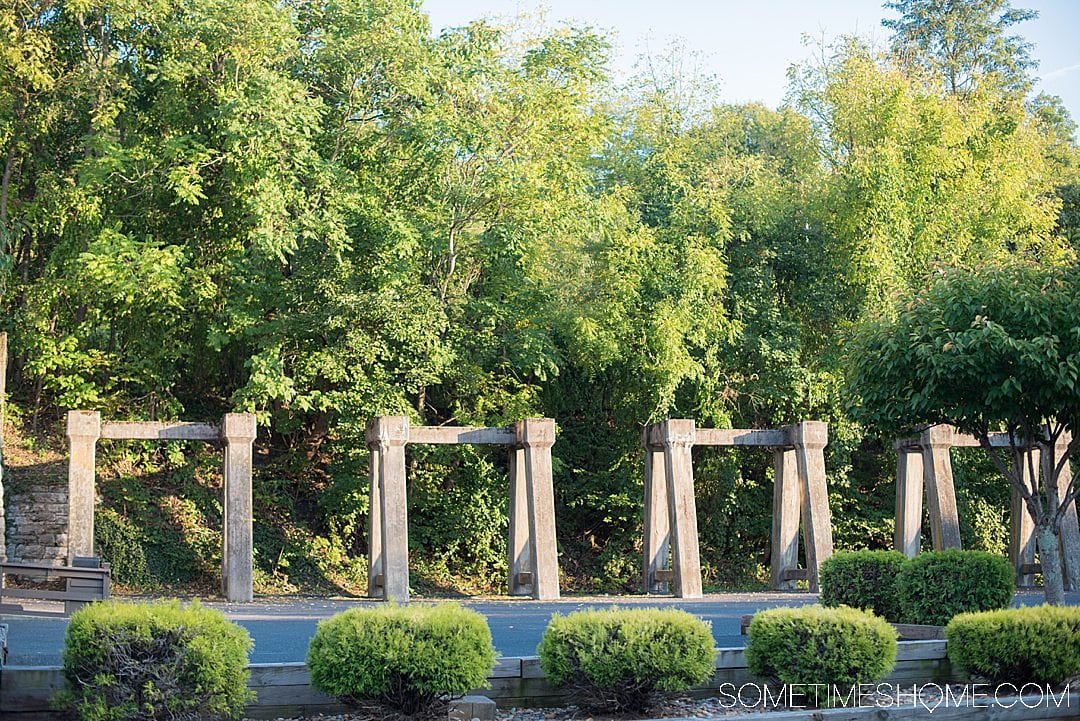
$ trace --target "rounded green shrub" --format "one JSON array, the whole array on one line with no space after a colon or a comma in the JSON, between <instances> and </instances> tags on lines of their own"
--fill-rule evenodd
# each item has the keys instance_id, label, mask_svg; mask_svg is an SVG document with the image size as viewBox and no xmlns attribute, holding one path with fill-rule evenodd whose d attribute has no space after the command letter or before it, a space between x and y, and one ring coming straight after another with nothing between
<instances>
[{"instance_id":1,"label":"rounded green shrub","mask_svg":"<svg viewBox=\"0 0 1080 721\"><path fill-rule=\"evenodd\" d=\"M538 648L541 669L553 685L571 687L581 704L586 708L605 711L642 711L647 709L656 691L680 691L705 682L715 673L715 649L710 627L706 622L684 611L671 609L642 608L591 610L553 616L546 629Z\"/></svg>"},{"instance_id":2,"label":"rounded green shrub","mask_svg":"<svg viewBox=\"0 0 1080 721\"><path fill-rule=\"evenodd\" d=\"M949 660L967 673L995 684L1010 683L1017 685L1028 683L1057 685L1080 673L1080 607L1045 606L958 614L945 627Z\"/></svg>"},{"instance_id":3,"label":"rounded green shrub","mask_svg":"<svg viewBox=\"0 0 1080 721\"><path fill-rule=\"evenodd\" d=\"M954 616L960 613L999 609L1009 606L1015 591L1015 570L1007 558L980 551L951 549L923 553L910 560L901 570L897 579L901 623L944 625Z\"/></svg>"},{"instance_id":4,"label":"rounded green shrub","mask_svg":"<svg viewBox=\"0 0 1080 721\"><path fill-rule=\"evenodd\" d=\"M828 688L873 683L888 674L895 665L897 646L896 632L885 620L869 612L844 606L829 608L814 605L797 608L779 608L758 612L749 625L745 655L751 674L767 681L788 684L826 684Z\"/></svg>"},{"instance_id":5,"label":"rounded green shrub","mask_svg":"<svg viewBox=\"0 0 1080 721\"><path fill-rule=\"evenodd\" d=\"M308 649L307 662L313 686L345 703L379 702L407 714L430 710L440 699L483 686L494 665L495 654L489 629L484 617L453 602L434 605L414 605L403 607L392 605L351 609L319 623Z\"/></svg>"},{"instance_id":6,"label":"rounded green shrub","mask_svg":"<svg viewBox=\"0 0 1080 721\"><path fill-rule=\"evenodd\" d=\"M247 689L247 654L252 644L246 629L228 621L220 611L201 607L196 601L185 607L175 600L144 604L109 602L91 604L72 615L67 630L63 660L67 689L57 700L85 721L151 720L156 719L185 720L240 716L246 703L255 696Z\"/></svg>"},{"instance_id":7,"label":"rounded green shrub","mask_svg":"<svg viewBox=\"0 0 1080 721\"><path fill-rule=\"evenodd\" d=\"M899 614L898 595L895 583L898 574L908 560L901 552L893 550L861 550L836 553L821 564L819 573L821 604L827 607L845 606L871 610L877 615L894 622Z\"/></svg>"}]
</instances>

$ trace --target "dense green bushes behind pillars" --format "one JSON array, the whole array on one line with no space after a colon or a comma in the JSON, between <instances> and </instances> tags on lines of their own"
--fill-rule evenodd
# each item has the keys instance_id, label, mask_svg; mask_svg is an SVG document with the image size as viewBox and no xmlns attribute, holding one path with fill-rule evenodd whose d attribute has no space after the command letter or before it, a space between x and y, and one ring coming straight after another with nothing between
<instances>
[{"instance_id":1,"label":"dense green bushes behind pillars","mask_svg":"<svg viewBox=\"0 0 1080 721\"><path fill-rule=\"evenodd\" d=\"M488 626L481 615L451 602L433 606L413 605L408 607L388 606L351 609L319 623L308 650L307 659L312 685L349 705L369 701L380 702L408 714L429 710L441 698L483 686L494 665L495 655Z\"/></svg>"},{"instance_id":2,"label":"dense green bushes behind pillars","mask_svg":"<svg viewBox=\"0 0 1080 721\"><path fill-rule=\"evenodd\" d=\"M995 684L1011 683L1018 686L1028 683L1058 685L1080 673L1080 608L1047 606L962 614L953 618L945 629L950 662L966 672Z\"/></svg>"},{"instance_id":3,"label":"dense green bushes behind pillars","mask_svg":"<svg viewBox=\"0 0 1080 721\"><path fill-rule=\"evenodd\" d=\"M835 685L843 692L844 686L873 683L888 674L894 666L897 650L896 632L886 621L868 612L847 607L831 608L808 606L800 608L776 608L756 613L748 629L748 641L745 653L750 673L767 681L789 684L826 684L830 688Z\"/></svg>"},{"instance_id":4,"label":"dense green bushes behind pillars","mask_svg":"<svg viewBox=\"0 0 1080 721\"><path fill-rule=\"evenodd\" d=\"M609 711L643 711L649 707L654 691L681 691L702 683L711 678L714 672L715 653L713 637L707 623L685 611L653 609L609 609L577 612L564 617L557 614L551 619L538 648L541 669L553 685L571 687L581 704L591 709Z\"/></svg>"},{"instance_id":5,"label":"dense green bushes behind pillars","mask_svg":"<svg viewBox=\"0 0 1080 721\"><path fill-rule=\"evenodd\" d=\"M951 550L922 553L904 564L898 576L896 584L899 595L900 621L904 623L938 625L945 625L958 613L999 609L1008 606L1015 592L1015 569L1007 558L978 551Z\"/></svg>"},{"instance_id":6,"label":"dense green bushes behind pillars","mask_svg":"<svg viewBox=\"0 0 1080 721\"><path fill-rule=\"evenodd\" d=\"M844 605L855 608L868 609L887 620L896 621L899 613L899 601L895 582L900 571L908 559L898 551L877 551L861 550L850 552L839 552L822 563L819 573L822 605L829 607Z\"/></svg>"},{"instance_id":7,"label":"dense green bushes behind pillars","mask_svg":"<svg viewBox=\"0 0 1080 721\"><path fill-rule=\"evenodd\" d=\"M196 602L186 607L173 600L149 604L136 604L109 602L92 604L72 615L67 631L63 661L67 690L58 695L58 704L72 710L82 721L146 721L160 719L180 721L217 717L239 717L246 703L254 697L247 688L247 655L252 643L245 629L228 621L220 612L202 607Z\"/></svg>"}]
</instances>

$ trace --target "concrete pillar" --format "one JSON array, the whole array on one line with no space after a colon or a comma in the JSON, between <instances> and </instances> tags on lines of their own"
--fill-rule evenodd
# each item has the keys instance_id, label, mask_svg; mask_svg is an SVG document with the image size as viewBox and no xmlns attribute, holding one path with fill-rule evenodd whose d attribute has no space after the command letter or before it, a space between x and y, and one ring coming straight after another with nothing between
<instances>
[{"instance_id":1,"label":"concrete pillar","mask_svg":"<svg viewBox=\"0 0 1080 721\"><path fill-rule=\"evenodd\" d=\"M897 445L896 504L895 509L894 549L903 553L909 558L915 557L920 551L923 508L924 466L922 452L918 449L907 448Z\"/></svg>"},{"instance_id":2,"label":"concrete pillar","mask_svg":"<svg viewBox=\"0 0 1080 721\"><path fill-rule=\"evenodd\" d=\"M1069 504L1062 519L1060 535L1063 567L1065 575L1066 590L1080 591L1080 526L1077 515L1076 502ZM1048 449L1044 449L1042 458L1043 462L1043 478L1049 478L1050 469L1054 467L1066 453L1071 440L1071 435L1063 432L1052 452ZM1071 463L1066 463L1058 482L1058 492L1059 498L1065 494L1072 475Z\"/></svg>"},{"instance_id":3,"label":"concrete pillar","mask_svg":"<svg viewBox=\"0 0 1080 721\"><path fill-rule=\"evenodd\" d=\"M828 441L828 427L826 423L817 421L804 421L787 427L789 439L795 450L802 490L802 520L809 590L816 593L819 589L819 566L834 553L823 450Z\"/></svg>"},{"instance_id":4,"label":"concrete pillar","mask_svg":"<svg viewBox=\"0 0 1080 721\"><path fill-rule=\"evenodd\" d=\"M223 471L224 483L222 580L224 594L229 602L249 602L253 600L253 536L252 473L252 445L257 433L255 414L243 413L231 413L224 416L221 432L222 439L225 445Z\"/></svg>"},{"instance_id":5,"label":"concrete pillar","mask_svg":"<svg viewBox=\"0 0 1080 721\"><path fill-rule=\"evenodd\" d=\"M530 519L528 493L528 477L526 452L524 447L515 447L510 449L509 482L509 531L508 544L509 594L513 596L530 596L533 592L534 568L532 564L532 545L530 541Z\"/></svg>"},{"instance_id":6,"label":"concrete pillar","mask_svg":"<svg viewBox=\"0 0 1080 721\"><path fill-rule=\"evenodd\" d=\"M370 421L368 427L369 471L369 512L368 535L368 596L372 598L383 598L383 575L382 530L381 494L379 488L379 479L381 471L381 455L378 443L370 442Z\"/></svg>"},{"instance_id":7,"label":"concrete pillar","mask_svg":"<svg viewBox=\"0 0 1080 721\"><path fill-rule=\"evenodd\" d=\"M698 598L702 596L702 585L692 459L692 448L696 434L695 421L687 419L670 419L660 424L664 449L665 471L669 509L669 522L674 573L674 596L685 598Z\"/></svg>"},{"instance_id":8,"label":"concrete pillar","mask_svg":"<svg viewBox=\"0 0 1080 721\"><path fill-rule=\"evenodd\" d=\"M643 578L646 593L668 593L670 588L669 580L671 576L670 553L670 518L664 449L652 446L648 438L650 425L642 431L642 442L645 458L644 490L643 557Z\"/></svg>"},{"instance_id":9,"label":"concrete pillar","mask_svg":"<svg viewBox=\"0 0 1080 721\"><path fill-rule=\"evenodd\" d=\"M381 416L369 420L367 428L367 441L370 448L374 447L378 454L378 498L380 529L381 575L382 579L381 596L384 600L393 600L403 604L409 602L408 524L406 486L405 448L409 435L409 419L404 416Z\"/></svg>"},{"instance_id":10,"label":"concrete pillar","mask_svg":"<svg viewBox=\"0 0 1080 721\"><path fill-rule=\"evenodd\" d=\"M797 581L792 578L785 578L784 572L798 570L798 539L800 514L803 500L798 468L798 462L794 449L777 448L773 450L774 460L774 486L772 515L771 556L771 588L775 590L794 590L797 586Z\"/></svg>"},{"instance_id":11,"label":"concrete pillar","mask_svg":"<svg viewBox=\"0 0 1080 721\"><path fill-rule=\"evenodd\" d=\"M96 443L100 436L101 428L100 414L95 411L69 411L67 417L67 431L70 453L69 463L68 512L68 565L77 556L93 556L95 488L95 463Z\"/></svg>"},{"instance_id":12,"label":"concrete pillar","mask_svg":"<svg viewBox=\"0 0 1080 721\"><path fill-rule=\"evenodd\" d=\"M6 561L6 533L4 495L4 470L3 447L6 387L7 351L7 334L0 332L0 562ZM4 576L0 573L0 589L4 583Z\"/></svg>"},{"instance_id":13,"label":"concrete pillar","mask_svg":"<svg viewBox=\"0 0 1080 721\"><path fill-rule=\"evenodd\" d=\"M1036 540L1034 532L1034 521L1022 496L1015 488L1010 488L1010 531L1009 556L1016 570L1016 581L1018 586L1034 586L1034 574L1021 572L1024 566L1030 566L1035 563L1036 553ZM1039 493L1040 451L1035 448L1024 455L1031 455L1030 461L1025 457L1020 476L1022 483L1034 494ZM1034 467L1034 475L1030 471Z\"/></svg>"},{"instance_id":14,"label":"concrete pillar","mask_svg":"<svg viewBox=\"0 0 1080 721\"><path fill-rule=\"evenodd\" d=\"M928 504L933 545L936 551L951 548L961 549L961 543L954 485L950 455L954 432L953 427L946 425L936 425L929 428L922 433L920 441L923 451L924 477Z\"/></svg>"},{"instance_id":15,"label":"concrete pillar","mask_svg":"<svg viewBox=\"0 0 1080 721\"><path fill-rule=\"evenodd\" d=\"M539 600L552 600L560 597L555 523L551 454L555 438L555 424L553 419L525 419L514 425L517 443L524 451L524 463L526 474L528 520L530 543L529 554L532 573L532 598Z\"/></svg>"}]
</instances>

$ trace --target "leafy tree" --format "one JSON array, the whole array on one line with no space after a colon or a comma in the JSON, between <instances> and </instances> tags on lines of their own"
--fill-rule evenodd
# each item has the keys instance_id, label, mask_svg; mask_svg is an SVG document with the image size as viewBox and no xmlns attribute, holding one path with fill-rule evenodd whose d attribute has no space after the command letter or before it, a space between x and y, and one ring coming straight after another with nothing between
<instances>
[{"instance_id":1,"label":"leafy tree","mask_svg":"<svg viewBox=\"0 0 1080 721\"><path fill-rule=\"evenodd\" d=\"M1069 472L1069 459L1080 445L1080 269L1073 267L1042 267L1028 263L936 270L925 289L900 298L889 314L873 318L861 326L849 347L850 368L849 383L858 400L852 411L856 418L879 427L896 430L946 422L975 437L1001 473L1021 496L1035 523L1048 603L1063 604L1063 581L1058 541L1063 517L1080 492L1080 479ZM1035 443L1050 457L1041 493L1038 487L1039 469L1027 467L1033 457L1024 451ZM990 446L990 433L1005 431L1010 444L1003 450ZM1058 440L1069 433L1073 437L1063 455L1054 455Z\"/></svg>"},{"instance_id":2,"label":"leafy tree","mask_svg":"<svg viewBox=\"0 0 1080 721\"><path fill-rule=\"evenodd\" d=\"M931 77L939 79L947 92L954 95L975 91L988 80L1022 96L1032 87L1033 79L1028 72L1037 68L1038 62L1031 57L1032 44L1019 35L1007 34L1010 27L1039 16L1036 11L1011 7L1009 0L889 0L882 5L901 14L899 18L882 20L882 24L893 31L892 48L903 64L926 71Z\"/></svg>"}]
</instances>

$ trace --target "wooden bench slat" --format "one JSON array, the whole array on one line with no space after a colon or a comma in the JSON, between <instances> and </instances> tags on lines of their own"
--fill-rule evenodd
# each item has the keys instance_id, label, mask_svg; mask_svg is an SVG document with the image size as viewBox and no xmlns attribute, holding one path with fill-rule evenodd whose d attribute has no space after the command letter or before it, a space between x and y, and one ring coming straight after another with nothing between
<instances>
[{"instance_id":1,"label":"wooden bench slat","mask_svg":"<svg viewBox=\"0 0 1080 721\"><path fill-rule=\"evenodd\" d=\"M0 598L6 597L47 600L86 601L102 600L101 594L71 592L67 591L51 591L35 589L26 589L4 588L0 593Z\"/></svg>"}]
</instances>

